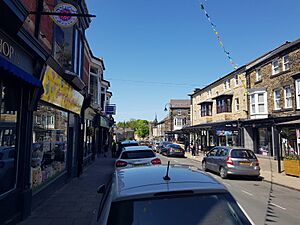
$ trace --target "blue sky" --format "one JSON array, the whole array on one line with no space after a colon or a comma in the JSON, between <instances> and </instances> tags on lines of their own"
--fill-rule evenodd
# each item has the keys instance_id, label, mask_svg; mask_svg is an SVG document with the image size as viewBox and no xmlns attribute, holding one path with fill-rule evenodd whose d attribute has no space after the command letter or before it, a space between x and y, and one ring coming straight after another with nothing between
<instances>
[{"instance_id":1,"label":"blue sky","mask_svg":"<svg viewBox=\"0 0 300 225\"><path fill-rule=\"evenodd\" d=\"M86 0L90 13L96 15L87 31L87 37L94 55L103 57L106 68L104 77L111 82L111 90L113 94L112 102L117 104L116 122L132 119L142 119L153 120L156 112L159 120L163 119L166 115L164 111L165 104L171 99L189 99L188 95L197 87L202 87L225 75L233 70L216 37L205 15L200 8L200 2L204 3L212 21L215 25L227 50L238 65L243 65L261 55L287 41L292 41L300 37L300 19L299 14L300 0L209 0L205 1L191 0Z\"/></svg>"}]
</instances>

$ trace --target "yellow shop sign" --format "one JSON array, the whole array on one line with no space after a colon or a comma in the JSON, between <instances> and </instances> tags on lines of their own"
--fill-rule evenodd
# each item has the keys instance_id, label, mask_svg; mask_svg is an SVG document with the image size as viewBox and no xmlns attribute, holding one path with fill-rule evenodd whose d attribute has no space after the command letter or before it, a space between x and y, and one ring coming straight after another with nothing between
<instances>
[{"instance_id":1,"label":"yellow shop sign","mask_svg":"<svg viewBox=\"0 0 300 225\"><path fill-rule=\"evenodd\" d=\"M44 75L43 82L44 93L41 98L42 100L55 105L63 108L78 114L80 114L80 113L84 98L79 92L75 90L64 80L54 71L51 67L47 66L46 70Z\"/></svg>"}]
</instances>

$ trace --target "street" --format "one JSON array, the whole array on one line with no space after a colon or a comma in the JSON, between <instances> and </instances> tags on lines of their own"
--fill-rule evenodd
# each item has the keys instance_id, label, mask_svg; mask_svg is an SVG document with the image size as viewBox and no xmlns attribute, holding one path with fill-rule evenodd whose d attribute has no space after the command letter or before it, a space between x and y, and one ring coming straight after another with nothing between
<instances>
[{"instance_id":1,"label":"street","mask_svg":"<svg viewBox=\"0 0 300 225\"><path fill-rule=\"evenodd\" d=\"M278 224L291 225L299 224L300 218L299 212L300 208L300 202L299 191L297 191L279 186L274 184L261 181L238 177L224 180L217 175L211 172L207 172L226 186L238 202L244 209L256 225ZM201 163L192 159L167 157L157 154L161 160L162 164L166 164L169 160L171 164L186 165L196 167L201 170Z\"/></svg>"}]
</instances>

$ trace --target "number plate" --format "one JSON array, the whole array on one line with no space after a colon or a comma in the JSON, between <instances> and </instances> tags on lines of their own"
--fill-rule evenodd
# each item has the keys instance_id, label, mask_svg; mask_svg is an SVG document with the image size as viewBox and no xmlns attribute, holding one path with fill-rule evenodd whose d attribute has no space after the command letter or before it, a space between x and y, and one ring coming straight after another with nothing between
<instances>
[{"instance_id":1,"label":"number plate","mask_svg":"<svg viewBox=\"0 0 300 225\"><path fill-rule=\"evenodd\" d=\"M241 162L238 164L242 165L246 165L250 166L251 163L247 162Z\"/></svg>"}]
</instances>

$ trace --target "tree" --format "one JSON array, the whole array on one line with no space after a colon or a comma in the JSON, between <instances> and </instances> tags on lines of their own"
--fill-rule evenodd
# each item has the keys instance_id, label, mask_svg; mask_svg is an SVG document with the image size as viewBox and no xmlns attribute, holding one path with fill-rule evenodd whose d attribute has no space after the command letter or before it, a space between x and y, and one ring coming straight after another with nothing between
<instances>
[{"instance_id":1,"label":"tree","mask_svg":"<svg viewBox=\"0 0 300 225\"><path fill-rule=\"evenodd\" d=\"M148 136L149 134L149 122L147 120L143 120L137 119L139 120L131 119L129 121L125 122L118 122L117 125L118 127L127 128L131 128L139 137L144 138Z\"/></svg>"}]
</instances>

